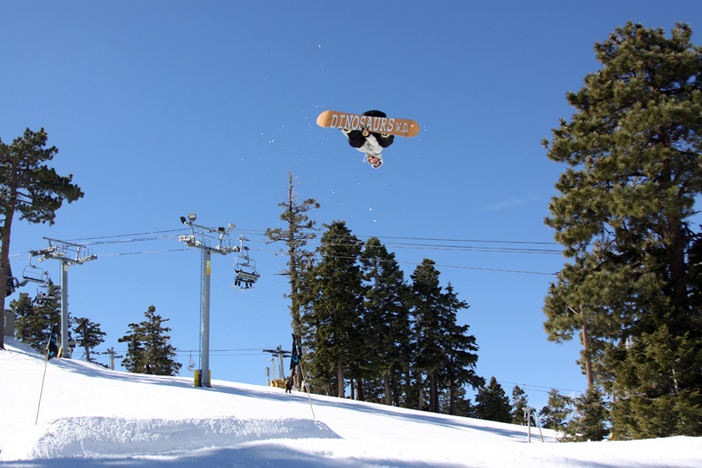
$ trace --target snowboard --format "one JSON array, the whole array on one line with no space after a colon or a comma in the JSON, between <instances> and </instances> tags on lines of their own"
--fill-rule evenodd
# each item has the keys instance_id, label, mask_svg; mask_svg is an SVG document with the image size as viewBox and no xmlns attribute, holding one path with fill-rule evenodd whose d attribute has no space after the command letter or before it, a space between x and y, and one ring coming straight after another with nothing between
<instances>
[{"instance_id":1,"label":"snowboard","mask_svg":"<svg viewBox=\"0 0 702 468\"><path fill-rule=\"evenodd\" d=\"M388 134L405 137L415 137L419 132L420 128L416 121L405 119L401 119L385 117L377 117L345 113L329 110L321 113L317 119L317 124L322 127L331 128L355 130L361 130L365 127L371 132L384 134Z\"/></svg>"}]
</instances>

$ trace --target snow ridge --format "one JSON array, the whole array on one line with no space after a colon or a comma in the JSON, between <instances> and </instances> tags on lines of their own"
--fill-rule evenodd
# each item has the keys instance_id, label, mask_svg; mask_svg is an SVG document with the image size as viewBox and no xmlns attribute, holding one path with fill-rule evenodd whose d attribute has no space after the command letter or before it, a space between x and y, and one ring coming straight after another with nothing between
<instances>
[{"instance_id":1,"label":"snow ridge","mask_svg":"<svg viewBox=\"0 0 702 468\"><path fill-rule=\"evenodd\" d=\"M0 459L4 461L72 457L80 458L101 456L148 455L217 447L231 447L247 442L276 439L336 439L341 438L322 422L295 418L242 420L234 417L177 420L157 419L131 419L108 417L68 417L54 420L37 428L33 436L14 446L2 451Z\"/></svg>"}]
</instances>

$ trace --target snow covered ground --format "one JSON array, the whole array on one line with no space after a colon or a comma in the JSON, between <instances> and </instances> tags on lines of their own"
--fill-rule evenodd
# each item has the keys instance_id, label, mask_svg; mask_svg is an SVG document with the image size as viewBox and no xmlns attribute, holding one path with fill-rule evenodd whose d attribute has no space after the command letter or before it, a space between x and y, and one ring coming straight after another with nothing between
<instances>
[{"instance_id":1,"label":"snow covered ground","mask_svg":"<svg viewBox=\"0 0 702 468\"><path fill-rule=\"evenodd\" d=\"M544 431L545 443L540 443L537 432L532 431L532 443L528 443L525 427L430 413L313 395L310 403L305 393L286 394L281 389L214 381L211 389L192 388L192 378L137 375L105 370L80 361L55 359L49 362L37 425L37 411L44 367L44 358L13 340L7 340L6 351L0 351L0 405L0 467L192 467L394 467L403 468L502 467L539 468L562 467L702 467L702 438L674 438L642 441L569 444L557 443L553 431Z\"/></svg>"}]
</instances>

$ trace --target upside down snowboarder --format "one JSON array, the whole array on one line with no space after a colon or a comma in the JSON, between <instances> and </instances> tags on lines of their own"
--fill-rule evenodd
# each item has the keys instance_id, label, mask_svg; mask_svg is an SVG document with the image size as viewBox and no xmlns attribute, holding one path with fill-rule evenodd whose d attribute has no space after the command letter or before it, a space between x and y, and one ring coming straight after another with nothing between
<instances>
[{"instance_id":1,"label":"upside down snowboarder","mask_svg":"<svg viewBox=\"0 0 702 468\"><path fill-rule=\"evenodd\" d=\"M416 121L410 119L388 118L385 113L377 110L367 111L360 115L330 110L324 110L317 118L317 123L320 127L340 129L346 136L350 145L366 155L364 161L368 161L373 168L379 168L383 163L382 150L392 144L395 136L411 138L419 134L420 128Z\"/></svg>"},{"instance_id":2,"label":"upside down snowboarder","mask_svg":"<svg viewBox=\"0 0 702 468\"><path fill-rule=\"evenodd\" d=\"M383 165L382 150L390 146L394 140L394 136L386 133L381 133L371 132L366 126L360 130L341 129L348 139L349 145L366 154L363 162L367 161L375 169L379 168ZM377 110L373 110L362 113L363 116L382 117L386 117L386 114Z\"/></svg>"}]
</instances>

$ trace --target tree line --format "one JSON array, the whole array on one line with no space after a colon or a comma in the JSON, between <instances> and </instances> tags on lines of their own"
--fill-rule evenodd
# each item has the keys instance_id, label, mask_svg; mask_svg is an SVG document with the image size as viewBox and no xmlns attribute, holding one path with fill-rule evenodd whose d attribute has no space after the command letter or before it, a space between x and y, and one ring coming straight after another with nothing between
<instances>
[{"instance_id":1,"label":"tree line","mask_svg":"<svg viewBox=\"0 0 702 468\"><path fill-rule=\"evenodd\" d=\"M153 305L144 312L145 320L139 323L129 323L129 331L117 341L127 344L127 353L121 364L130 372L139 373L151 373L157 375L176 375L183 364L176 361L176 348L170 344L169 328L162 325L170 319L165 319L158 315ZM48 281L48 293L33 299L26 293L20 293L19 298L10 303L10 310L15 314L15 337L32 348L42 353L46 350L53 325L59 325L61 320L60 287ZM106 333L101 330L100 324L84 317L72 317L68 311L69 326L67 339L71 353L78 349L82 351L86 361L105 367L108 367L97 360L96 355L105 354L94 350L105 341Z\"/></svg>"},{"instance_id":2,"label":"tree line","mask_svg":"<svg viewBox=\"0 0 702 468\"><path fill-rule=\"evenodd\" d=\"M352 397L363 400L380 400L400 406L439 411L439 394L448 392L449 412L453 414L459 390L465 384L478 388L483 382L474 372L478 347L474 336L468 334L468 325L458 325L457 314L469 306L460 300L450 284L445 289L440 286L439 273L433 261L426 259L415 270L407 284L394 256L374 236L364 244L351 233L344 222L336 221L327 226L317 250L318 255L301 273L299 288L301 343L306 351L303 361L310 375L310 386L316 392L343 397L348 385Z\"/></svg>"},{"instance_id":3,"label":"tree line","mask_svg":"<svg viewBox=\"0 0 702 468\"><path fill-rule=\"evenodd\" d=\"M288 261L281 273L289 277L291 286L289 297L294 334L304 347L301 362L310 391L326 395L351 398L423 410L516 424L527 424L528 395L518 386L514 387L511 400L494 376L487 382L475 372L479 349L475 336L468 334L469 326L458 324L457 313L468 308L468 304L459 298L450 282L445 288L440 285L440 273L431 259L425 259L406 279L395 257L375 236L364 243L355 236L342 220L325 226L316 250L305 249L308 243L317 237L316 223L306 213L321 206L315 199L301 200L296 190L298 184L294 175L289 172L287 196L281 204L284 228L270 229L265 233L270 242L286 243ZM592 393L575 398L552 389L548 402L538 413L539 420L530 423L563 432L565 440L600 440L609 432L603 418L594 424ZM474 401L467 397L470 387L475 391ZM301 385L301 372L296 370L297 386Z\"/></svg>"},{"instance_id":4,"label":"tree line","mask_svg":"<svg viewBox=\"0 0 702 468\"><path fill-rule=\"evenodd\" d=\"M431 259L425 259L406 280L395 257L375 236L364 243L353 234L344 221L336 221L326 226L316 251L306 249L308 242L316 237L316 221L310 219L306 212L320 207L315 199L300 200L296 191L296 178L289 172L287 197L280 205L285 209L280 217L287 227L267 230L266 235L270 241L286 243L288 262L283 272L290 280L291 317L294 334L303 346L302 365L307 375L307 384L313 392L344 398L347 388L352 398L457 415L469 405L465 399L466 387L480 388L485 380L475 373L478 347L475 337L468 333L469 326L458 323L458 313L470 306L460 299L452 285L440 286L440 273ZM299 386L301 373L297 372Z\"/></svg>"}]
</instances>

